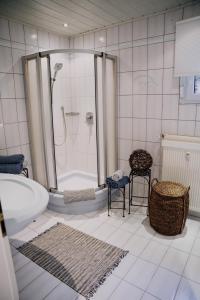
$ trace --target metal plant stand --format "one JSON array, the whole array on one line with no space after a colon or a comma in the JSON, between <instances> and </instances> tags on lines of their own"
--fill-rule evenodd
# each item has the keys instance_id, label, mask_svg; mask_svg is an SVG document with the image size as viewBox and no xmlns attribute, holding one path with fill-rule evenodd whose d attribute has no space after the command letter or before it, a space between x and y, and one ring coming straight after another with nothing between
<instances>
[{"instance_id":1,"label":"metal plant stand","mask_svg":"<svg viewBox=\"0 0 200 300\"><path fill-rule=\"evenodd\" d=\"M137 198L148 199L148 204L149 202L150 195L151 189L151 169L148 169L144 170L131 170L129 177L130 181L129 185L130 193L130 202L131 206L137 206L144 207L148 207L148 205L139 204L133 203L133 198ZM148 195L146 196L139 196L134 194L134 178L136 178L137 177L141 177L145 179L148 184Z\"/></svg>"},{"instance_id":2,"label":"metal plant stand","mask_svg":"<svg viewBox=\"0 0 200 300\"><path fill-rule=\"evenodd\" d=\"M133 198L140 198L144 199L147 198L148 200L148 204L149 204L150 191L151 187L151 169L150 169L153 163L153 160L151 155L146 150L142 149L138 149L134 151L133 151L129 158L129 164L131 168L131 171L129 176L130 186L130 201L131 205L136 206L144 207L148 207L148 205L146 205L133 203ZM145 179L147 181L148 185L148 196L141 196L133 194L134 190L133 186L134 180L137 177L141 177Z\"/></svg>"},{"instance_id":3,"label":"metal plant stand","mask_svg":"<svg viewBox=\"0 0 200 300\"><path fill-rule=\"evenodd\" d=\"M125 199L126 185L129 184L129 215L130 213L130 190L129 177L127 176L123 176L123 177L121 180L117 181L113 181L111 177L108 177L106 181L108 188L108 216L110 216L110 210L113 209L123 209L123 217L125 217L125 212L126 208ZM123 199L122 201L112 200L112 191L113 189L118 190L122 193L123 197ZM114 202L116 202L121 203L119 202L123 203L123 204L122 208L111 207L111 203Z\"/></svg>"}]
</instances>

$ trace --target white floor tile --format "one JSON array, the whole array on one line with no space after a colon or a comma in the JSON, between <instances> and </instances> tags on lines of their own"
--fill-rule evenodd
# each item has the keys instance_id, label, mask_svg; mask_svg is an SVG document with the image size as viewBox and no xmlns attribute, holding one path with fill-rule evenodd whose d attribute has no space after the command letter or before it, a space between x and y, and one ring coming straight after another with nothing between
<instances>
[{"instance_id":1,"label":"white floor tile","mask_svg":"<svg viewBox=\"0 0 200 300\"><path fill-rule=\"evenodd\" d=\"M191 251L194 241L195 237L191 235L185 235L187 236L182 235L184 236L180 235L182 236L176 236L171 245L173 247L182 251L184 251L188 253Z\"/></svg>"},{"instance_id":2,"label":"white floor tile","mask_svg":"<svg viewBox=\"0 0 200 300\"><path fill-rule=\"evenodd\" d=\"M184 278L183 277L180 284L176 295L175 300L199 300L200 298L200 285Z\"/></svg>"},{"instance_id":3,"label":"white floor tile","mask_svg":"<svg viewBox=\"0 0 200 300\"><path fill-rule=\"evenodd\" d=\"M98 226L99 228L101 224L102 225L105 221L102 219L97 217L97 218L90 219L84 223L80 225L80 230L88 234L91 234L98 229Z\"/></svg>"},{"instance_id":4,"label":"white floor tile","mask_svg":"<svg viewBox=\"0 0 200 300\"><path fill-rule=\"evenodd\" d=\"M162 268L159 268L155 275L150 283L148 290L149 293L157 297L162 300L173 300L178 286L180 280L180 276L179 276L176 274Z\"/></svg>"},{"instance_id":5,"label":"white floor tile","mask_svg":"<svg viewBox=\"0 0 200 300\"><path fill-rule=\"evenodd\" d=\"M192 254L199 256L200 256L200 238L197 238L194 243L193 246L192 250Z\"/></svg>"},{"instance_id":6,"label":"white floor tile","mask_svg":"<svg viewBox=\"0 0 200 300\"><path fill-rule=\"evenodd\" d=\"M197 282L200 283L200 257L194 256L192 255L187 262L184 272L184 276L187 277L187 278Z\"/></svg>"},{"instance_id":7,"label":"white floor tile","mask_svg":"<svg viewBox=\"0 0 200 300\"><path fill-rule=\"evenodd\" d=\"M142 298L141 300L157 300L159 299L153 296L148 293L145 293Z\"/></svg>"},{"instance_id":8,"label":"white floor tile","mask_svg":"<svg viewBox=\"0 0 200 300\"><path fill-rule=\"evenodd\" d=\"M38 227L48 222L49 220L49 218L47 216L43 215L40 216L33 221L28 227L33 230Z\"/></svg>"},{"instance_id":9,"label":"white floor tile","mask_svg":"<svg viewBox=\"0 0 200 300\"><path fill-rule=\"evenodd\" d=\"M106 280L98 289L94 296L90 299L93 300L105 300L109 298L109 297L117 287L118 285L119 287L120 280L119 278L113 275L110 275Z\"/></svg>"},{"instance_id":10,"label":"white floor tile","mask_svg":"<svg viewBox=\"0 0 200 300\"><path fill-rule=\"evenodd\" d=\"M14 238L10 238L10 242L13 246L17 248L18 247L19 247L24 244L24 243L29 241L36 237L38 234L32 230L28 229L27 228L27 233L23 234L18 233L20 234Z\"/></svg>"},{"instance_id":11,"label":"white floor tile","mask_svg":"<svg viewBox=\"0 0 200 300\"><path fill-rule=\"evenodd\" d=\"M112 295L109 299L112 300L124 300L122 299L131 300L137 300L141 299L143 292L143 291L124 281L122 281L119 286ZM100 299L103 300L103 299L104 298Z\"/></svg>"},{"instance_id":12,"label":"white floor tile","mask_svg":"<svg viewBox=\"0 0 200 300\"><path fill-rule=\"evenodd\" d=\"M124 248L130 251L133 255L137 256L141 254L141 253L145 248L149 242L150 241L146 239L146 238L135 235L134 234L124 246Z\"/></svg>"},{"instance_id":13,"label":"white floor tile","mask_svg":"<svg viewBox=\"0 0 200 300\"><path fill-rule=\"evenodd\" d=\"M166 236L156 233L154 237L153 236L153 240L157 242L166 246L170 246L172 243L174 239L174 236Z\"/></svg>"},{"instance_id":14,"label":"white floor tile","mask_svg":"<svg viewBox=\"0 0 200 300\"><path fill-rule=\"evenodd\" d=\"M132 233L136 232L137 230L141 225L141 218L139 218L135 215L130 217L120 226L121 229L126 230Z\"/></svg>"},{"instance_id":15,"label":"white floor tile","mask_svg":"<svg viewBox=\"0 0 200 300\"><path fill-rule=\"evenodd\" d=\"M34 228L34 230L38 235L44 232L50 228L51 227L57 224L58 222L57 218L55 217L53 217L44 224L38 227Z\"/></svg>"},{"instance_id":16,"label":"white floor tile","mask_svg":"<svg viewBox=\"0 0 200 300\"><path fill-rule=\"evenodd\" d=\"M148 285L154 274L157 268L157 266L149 262L139 259L134 263L134 264L127 274L124 279L125 280L134 285L144 290L148 287Z\"/></svg>"},{"instance_id":17,"label":"white floor tile","mask_svg":"<svg viewBox=\"0 0 200 300\"><path fill-rule=\"evenodd\" d=\"M18 252L18 251L15 247L10 244L10 248L11 250L12 256L16 255Z\"/></svg>"},{"instance_id":18,"label":"white floor tile","mask_svg":"<svg viewBox=\"0 0 200 300\"><path fill-rule=\"evenodd\" d=\"M13 258L14 267L15 271L16 272L25 265L31 261L25 256L20 253L17 253Z\"/></svg>"},{"instance_id":19,"label":"white floor tile","mask_svg":"<svg viewBox=\"0 0 200 300\"><path fill-rule=\"evenodd\" d=\"M125 278L124 277L132 267L136 260L136 257L128 253L123 259L118 266L119 267L116 267L112 274L117 276L121 278Z\"/></svg>"},{"instance_id":20,"label":"white floor tile","mask_svg":"<svg viewBox=\"0 0 200 300\"><path fill-rule=\"evenodd\" d=\"M122 226L122 224L126 221L128 217L127 216L124 218L120 215L115 213L115 214L111 212L110 216L108 218L107 223L109 224L117 227Z\"/></svg>"},{"instance_id":21,"label":"white floor tile","mask_svg":"<svg viewBox=\"0 0 200 300\"><path fill-rule=\"evenodd\" d=\"M49 272L44 272L38 277L29 285L25 288L23 290L20 294L20 300L41 300L50 293L50 291L54 289L56 286L60 284L60 281L53 276L48 273Z\"/></svg>"},{"instance_id":22,"label":"white floor tile","mask_svg":"<svg viewBox=\"0 0 200 300\"><path fill-rule=\"evenodd\" d=\"M12 235L8 238L13 239L18 239L24 235L26 235L26 234L31 232L31 230L27 227L17 233L13 235Z\"/></svg>"},{"instance_id":23,"label":"white floor tile","mask_svg":"<svg viewBox=\"0 0 200 300\"><path fill-rule=\"evenodd\" d=\"M41 268L37 265L31 261L30 262L26 264L16 272L17 286L18 284L19 293L23 289L35 279L44 272L45 272L45 270Z\"/></svg>"},{"instance_id":24,"label":"white floor tile","mask_svg":"<svg viewBox=\"0 0 200 300\"><path fill-rule=\"evenodd\" d=\"M141 254L140 257L146 260L158 265L160 263L164 256L168 248L168 247L165 246L153 240L152 240L144 250Z\"/></svg>"},{"instance_id":25,"label":"white floor tile","mask_svg":"<svg viewBox=\"0 0 200 300\"><path fill-rule=\"evenodd\" d=\"M99 227L98 228L93 234L93 236L94 236L99 239L104 241L108 239L109 237L110 236L117 230L115 226L111 225L106 223L103 224Z\"/></svg>"},{"instance_id":26,"label":"white floor tile","mask_svg":"<svg viewBox=\"0 0 200 300\"><path fill-rule=\"evenodd\" d=\"M123 246L128 240L131 236L132 234L129 232L121 229L117 229L107 240L107 242L111 244L117 246L115 247L120 247L122 248Z\"/></svg>"},{"instance_id":27,"label":"white floor tile","mask_svg":"<svg viewBox=\"0 0 200 300\"><path fill-rule=\"evenodd\" d=\"M85 300L85 297L81 296L83 295L78 294L77 298L74 299L77 300Z\"/></svg>"},{"instance_id":28,"label":"white floor tile","mask_svg":"<svg viewBox=\"0 0 200 300\"><path fill-rule=\"evenodd\" d=\"M169 248L166 254L161 263L161 266L168 269L181 275L182 274L188 258L188 254L173 248Z\"/></svg>"},{"instance_id":29,"label":"white floor tile","mask_svg":"<svg viewBox=\"0 0 200 300\"><path fill-rule=\"evenodd\" d=\"M62 300L73 300L77 299L78 295L75 291L65 284L64 283L60 283L52 292L43 299L48 300L57 300L55 299Z\"/></svg>"},{"instance_id":30,"label":"white floor tile","mask_svg":"<svg viewBox=\"0 0 200 300\"><path fill-rule=\"evenodd\" d=\"M80 229L81 225L83 225L87 222L88 218L87 216L82 215L80 216L73 216L75 217L68 219L70 220L65 220L64 223L76 229Z\"/></svg>"},{"instance_id":31,"label":"white floor tile","mask_svg":"<svg viewBox=\"0 0 200 300\"><path fill-rule=\"evenodd\" d=\"M185 231L187 235L192 235L197 236L200 231L200 222L197 220L187 219L186 224L184 229L184 233Z\"/></svg>"},{"instance_id":32,"label":"white floor tile","mask_svg":"<svg viewBox=\"0 0 200 300\"><path fill-rule=\"evenodd\" d=\"M143 224L137 229L136 234L143 237L147 239L152 239L154 237L155 233L155 231L149 226L144 226Z\"/></svg>"},{"instance_id":33,"label":"white floor tile","mask_svg":"<svg viewBox=\"0 0 200 300\"><path fill-rule=\"evenodd\" d=\"M164 236L154 232L150 227L146 215L146 211L138 210L134 209L132 214L122 218L121 211L113 210L110 218L107 217L107 212L105 209L97 212L85 215L69 215L61 214L48 210L33 223L22 231L10 238L14 263L20 292L20 299L36 300L45 299L49 300L57 299L84 300L85 298L75 292L69 287L65 285L35 264L16 250L13 246L17 247L41 233L58 222L62 222L107 242L130 251L128 255L122 259L119 265L100 287L98 288L97 293L93 296L92 300L104 300L108 299L117 300L135 300L139 299L146 300L200 300L200 272L200 256L199 252L200 246L200 223L192 219L188 219L183 234L173 237ZM185 278L179 283L184 267L185 267L184 274ZM194 254L187 262L190 251ZM156 265L161 264L162 267L156 270ZM141 290L147 287L147 291ZM44 273L39 273L41 269Z\"/></svg>"}]
</instances>

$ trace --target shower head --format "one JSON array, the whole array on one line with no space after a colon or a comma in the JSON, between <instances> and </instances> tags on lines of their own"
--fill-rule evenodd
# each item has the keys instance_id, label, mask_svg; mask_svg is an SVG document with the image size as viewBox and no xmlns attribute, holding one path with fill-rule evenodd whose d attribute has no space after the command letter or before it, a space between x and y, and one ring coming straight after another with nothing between
<instances>
[{"instance_id":1,"label":"shower head","mask_svg":"<svg viewBox=\"0 0 200 300\"><path fill-rule=\"evenodd\" d=\"M63 64L61 63L56 63L54 66L54 74L52 80L52 87L53 89L53 85L56 80L57 72L61 70L63 66Z\"/></svg>"},{"instance_id":2,"label":"shower head","mask_svg":"<svg viewBox=\"0 0 200 300\"><path fill-rule=\"evenodd\" d=\"M56 63L54 67L55 72L57 72L62 69L63 65L62 63Z\"/></svg>"}]
</instances>

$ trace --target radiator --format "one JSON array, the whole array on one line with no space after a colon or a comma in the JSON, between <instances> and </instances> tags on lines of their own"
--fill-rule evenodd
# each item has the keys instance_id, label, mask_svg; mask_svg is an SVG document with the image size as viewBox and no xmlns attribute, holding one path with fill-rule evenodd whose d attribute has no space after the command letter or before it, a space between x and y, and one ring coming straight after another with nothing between
<instances>
[{"instance_id":1,"label":"radiator","mask_svg":"<svg viewBox=\"0 0 200 300\"><path fill-rule=\"evenodd\" d=\"M186 186L190 186L190 213L200 215L200 138L194 137L181 136L169 135L164 135L161 142L162 150L162 163L161 176L162 180L167 180L179 182Z\"/></svg>"}]
</instances>

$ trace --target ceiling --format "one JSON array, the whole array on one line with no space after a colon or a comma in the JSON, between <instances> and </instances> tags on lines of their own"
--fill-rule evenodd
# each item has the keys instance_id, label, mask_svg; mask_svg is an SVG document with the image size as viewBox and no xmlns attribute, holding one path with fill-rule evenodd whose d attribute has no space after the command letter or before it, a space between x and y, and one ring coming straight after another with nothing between
<instances>
[{"instance_id":1,"label":"ceiling","mask_svg":"<svg viewBox=\"0 0 200 300\"><path fill-rule=\"evenodd\" d=\"M192 1L184 0L0 0L0 14L3 16L40 28L60 34L70 36L81 33L100 28L125 21L131 18L134 18L159 12L168 9L173 8ZM62 25L65 23L69 24L66 28Z\"/></svg>"}]
</instances>

